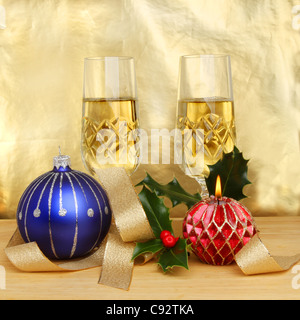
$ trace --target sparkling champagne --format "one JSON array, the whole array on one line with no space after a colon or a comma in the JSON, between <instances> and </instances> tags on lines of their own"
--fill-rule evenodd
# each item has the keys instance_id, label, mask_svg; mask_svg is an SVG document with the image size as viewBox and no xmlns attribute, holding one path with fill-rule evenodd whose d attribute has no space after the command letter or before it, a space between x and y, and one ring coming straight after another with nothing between
<instances>
[{"instance_id":1,"label":"sparkling champagne","mask_svg":"<svg viewBox=\"0 0 300 320\"><path fill-rule=\"evenodd\" d=\"M221 159L223 153L228 153L233 151L236 138L234 115L234 104L232 100L216 97L215 98L191 100L185 100L179 101L177 123L177 128L181 130L183 135L186 128L192 130L191 138L192 140L188 147L191 149L186 152L183 145L183 158L188 154L195 157L199 141L203 144L204 156L204 167L202 175L206 177L209 175L209 170L208 165L213 165ZM189 172L194 176L191 163L193 161L183 161L183 169ZM199 133L196 139L197 129L202 129L203 133L199 139Z\"/></svg>"},{"instance_id":2,"label":"sparkling champagne","mask_svg":"<svg viewBox=\"0 0 300 320\"><path fill-rule=\"evenodd\" d=\"M83 99L82 145L81 143L83 160L88 170L94 174L96 169L103 169L107 167L124 167L129 174L132 174L136 169L139 163L139 152L138 141L139 143L138 130L139 126L137 114L137 101L129 98L116 100L112 99L90 99Z\"/></svg>"}]
</instances>

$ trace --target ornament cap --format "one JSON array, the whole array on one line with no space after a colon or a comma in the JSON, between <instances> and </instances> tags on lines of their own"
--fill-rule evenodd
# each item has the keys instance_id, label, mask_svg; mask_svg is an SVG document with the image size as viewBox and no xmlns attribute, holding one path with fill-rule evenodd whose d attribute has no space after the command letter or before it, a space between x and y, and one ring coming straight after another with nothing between
<instances>
[{"instance_id":1,"label":"ornament cap","mask_svg":"<svg viewBox=\"0 0 300 320\"><path fill-rule=\"evenodd\" d=\"M61 153L60 146L59 149L59 156L54 157L53 160L54 169L58 170L62 169L61 168L65 170L69 167L71 166L71 161L70 156L66 155L62 155Z\"/></svg>"}]
</instances>

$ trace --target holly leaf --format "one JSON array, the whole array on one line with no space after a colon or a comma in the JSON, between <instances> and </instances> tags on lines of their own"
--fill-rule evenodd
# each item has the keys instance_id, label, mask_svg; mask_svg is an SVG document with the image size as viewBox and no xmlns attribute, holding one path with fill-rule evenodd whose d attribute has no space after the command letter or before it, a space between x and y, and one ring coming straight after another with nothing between
<instances>
[{"instance_id":1,"label":"holly leaf","mask_svg":"<svg viewBox=\"0 0 300 320\"><path fill-rule=\"evenodd\" d=\"M164 246L161 240L159 239L155 239L144 243L137 243L133 253L132 260L136 259L139 256L145 253L152 253L154 254L164 249Z\"/></svg>"},{"instance_id":2,"label":"holly leaf","mask_svg":"<svg viewBox=\"0 0 300 320\"><path fill-rule=\"evenodd\" d=\"M209 167L210 171L210 175L206 180L207 187L210 195L214 195L217 176L220 175L221 179L222 187L222 196L224 196L238 200L238 201L247 197L244 195L243 190L244 186L252 183L247 178L248 170L248 165L249 160L245 160L242 153L235 147L232 153L224 154L222 159L214 165Z\"/></svg>"},{"instance_id":3,"label":"holly leaf","mask_svg":"<svg viewBox=\"0 0 300 320\"><path fill-rule=\"evenodd\" d=\"M161 231L168 230L173 234L172 222L169 217L169 209L164 204L164 200L158 197L156 193L151 191L144 186L139 195L139 197L145 212L156 239L143 243L137 243L133 253L132 260L145 253L151 252L152 253L159 253L159 264L165 272L176 266L188 269L188 261L187 244L186 240L180 239L179 238L174 248L170 249L166 248L160 238Z\"/></svg>"},{"instance_id":4,"label":"holly leaf","mask_svg":"<svg viewBox=\"0 0 300 320\"><path fill-rule=\"evenodd\" d=\"M185 203L189 209L197 202L201 201L201 197L199 193L193 195L185 191L181 186L178 181L175 177L170 183L166 185L162 185L157 182L146 172L146 176L144 180L140 182L137 186L143 185L148 187L151 191L155 192L159 196L164 196L168 197L171 201L173 206L174 207L181 203Z\"/></svg>"},{"instance_id":5,"label":"holly leaf","mask_svg":"<svg viewBox=\"0 0 300 320\"><path fill-rule=\"evenodd\" d=\"M181 239L180 238L174 248L163 251L161 255L160 256L158 263L160 265L164 272L166 272L176 266L179 267L183 267L189 270L188 263L187 242L187 240Z\"/></svg>"},{"instance_id":6,"label":"holly leaf","mask_svg":"<svg viewBox=\"0 0 300 320\"><path fill-rule=\"evenodd\" d=\"M145 187L144 186L142 190L139 194L139 197L151 227L156 238L160 238L161 232L165 230L169 231L173 234L172 222L169 217L169 210L164 204L164 200L158 197L156 194Z\"/></svg>"}]
</instances>

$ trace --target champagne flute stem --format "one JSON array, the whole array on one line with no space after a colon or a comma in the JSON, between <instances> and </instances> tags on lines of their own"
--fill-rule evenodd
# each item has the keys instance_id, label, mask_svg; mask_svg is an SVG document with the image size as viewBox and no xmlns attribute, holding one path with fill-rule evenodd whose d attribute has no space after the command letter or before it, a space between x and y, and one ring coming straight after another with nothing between
<instances>
[{"instance_id":1,"label":"champagne flute stem","mask_svg":"<svg viewBox=\"0 0 300 320\"><path fill-rule=\"evenodd\" d=\"M199 184L201 188L201 194L202 200L209 198L209 193L207 187L206 182L204 177L199 177L195 178L195 179Z\"/></svg>"}]
</instances>

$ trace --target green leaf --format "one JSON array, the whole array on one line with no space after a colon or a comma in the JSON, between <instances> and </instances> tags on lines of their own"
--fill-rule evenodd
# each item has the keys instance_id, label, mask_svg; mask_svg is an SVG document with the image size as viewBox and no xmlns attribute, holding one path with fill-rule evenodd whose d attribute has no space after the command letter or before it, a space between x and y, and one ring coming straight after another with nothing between
<instances>
[{"instance_id":1,"label":"green leaf","mask_svg":"<svg viewBox=\"0 0 300 320\"><path fill-rule=\"evenodd\" d=\"M243 192L244 185L245 186L252 183L247 178L248 169L247 165L249 161L244 159L242 154L236 146L232 152L224 155L222 159L219 162L212 166L209 166L210 171L210 175L206 180L207 187L210 195L214 195L217 176L220 175L221 179L222 187L222 195L236 200L240 200L246 198Z\"/></svg>"},{"instance_id":2,"label":"green leaf","mask_svg":"<svg viewBox=\"0 0 300 320\"><path fill-rule=\"evenodd\" d=\"M158 264L162 267L163 271L166 272L176 266L179 267L183 267L189 270L188 263L187 242L187 241L183 239L179 239L175 247L174 248L163 251L161 255L160 256Z\"/></svg>"},{"instance_id":3,"label":"green leaf","mask_svg":"<svg viewBox=\"0 0 300 320\"><path fill-rule=\"evenodd\" d=\"M149 252L156 253L160 251L159 264L165 272L175 266L182 267L188 269L188 261L187 244L186 240L180 239L177 242L174 248L170 249L165 248L160 238L160 235L163 230L168 230L173 234L172 222L169 217L169 209L164 204L164 200L158 197L156 193L151 191L144 186L139 195L141 202L150 224L154 234L157 239L149 241L145 243L137 243L133 255L132 260L133 260L142 254Z\"/></svg>"},{"instance_id":4,"label":"green leaf","mask_svg":"<svg viewBox=\"0 0 300 320\"><path fill-rule=\"evenodd\" d=\"M166 196L171 200L173 207L181 203L185 203L189 209L196 203L201 202L201 197L199 193L193 194L195 195L190 194L183 189L175 177L170 183L166 185L162 185L157 182L146 172L146 176L144 180L140 182L137 186L143 185L148 187L151 191L155 192L159 196Z\"/></svg>"},{"instance_id":5,"label":"green leaf","mask_svg":"<svg viewBox=\"0 0 300 320\"><path fill-rule=\"evenodd\" d=\"M141 192L140 191L139 197L152 229L155 237L159 239L162 231L167 230L173 234L172 222L169 217L169 210L164 204L164 200L158 197L156 194L145 187L144 186Z\"/></svg>"},{"instance_id":6,"label":"green leaf","mask_svg":"<svg viewBox=\"0 0 300 320\"><path fill-rule=\"evenodd\" d=\"M155 239L144 243L136 243L136 246L133 253L132 260L136 259L139 256L145 253L156 253L164 249L164 246L161 240L159 239Z\"/></svg>"}]
</instances>

